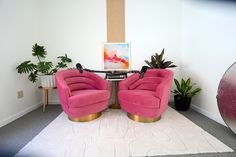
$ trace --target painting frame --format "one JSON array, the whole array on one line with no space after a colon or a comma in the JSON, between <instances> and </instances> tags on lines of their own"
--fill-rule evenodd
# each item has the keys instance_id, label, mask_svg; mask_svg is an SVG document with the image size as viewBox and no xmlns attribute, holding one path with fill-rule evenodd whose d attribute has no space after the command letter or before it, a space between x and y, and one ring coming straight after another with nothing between
<instances>
[{"instance_id":1,"label":"painting frame","mask_svg":"<svg viewBox=\"0 0 236 157\"><path fill-rule=\"evenodd\" d=\"M108 43L110 42L107 42L103 43L102 54L103 52L103 70L108 71L127 71L131 69L131 58L130 43L128 42L116 42Z\"/></svg>"}]
</instances>

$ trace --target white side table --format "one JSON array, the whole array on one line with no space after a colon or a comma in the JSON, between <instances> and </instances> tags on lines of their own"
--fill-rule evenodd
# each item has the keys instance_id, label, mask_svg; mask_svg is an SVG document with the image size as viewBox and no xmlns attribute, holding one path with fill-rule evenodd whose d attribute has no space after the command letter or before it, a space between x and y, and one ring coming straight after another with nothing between
<instances>
[{"instance_id":1,"label":"white side table","mask_svg":"<svg viewBox=\"0 0 236 157\"><path fill-rule=\"evenodd\" d=\"M48 91L51 90L58 88L56 87L45 87L39 86L41 87L37 87L43 91L44 102L43 103L43 111L44 113L46 109L46 105L48 105Z\"/></svg>"}]
</instances>

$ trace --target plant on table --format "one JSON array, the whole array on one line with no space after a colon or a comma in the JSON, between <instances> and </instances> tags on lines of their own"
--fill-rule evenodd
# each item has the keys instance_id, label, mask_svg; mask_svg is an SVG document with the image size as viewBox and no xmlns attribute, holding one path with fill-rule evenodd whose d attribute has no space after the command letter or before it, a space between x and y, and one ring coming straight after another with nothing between
<instances>
[{"instance_id":1,"label":"plant on table","mask_svg":"<svg viewBox=\"0 0 236 157\"><path fill-rule=\"evenodd\" d=\"M47 53L44 47L45 46L41 46L36 43L36 44L33 45L32 50L32 56L36 57L38 62L36 63L34 63L30 60L25 61L20 64L16 67L18 73L22 74L23 73L29 74L28 75L28 79L32 82L36 82L38 78L38 76L47 75L53 75L61 68L66 68L68 63L72 62L72 60L66 56L68 55L66 54L63 56L59 56L57 57L59 60L56 65L57 66L53 66L53 63L50 61L45 61L45 60Z\"/></svg>"},{"instance_id":2,"label":"plant on table","mask_svg":"<svg viewBox=\"0 0 236 157\"><path fill-rule=\"evenodd\" d=\"M164 69L169 68L173 68L178 66L174 65L172 61L165 61L164 56L164 47L160 54L156 53L155 54L151 56L151 61L149 61L145 60L146 63L149 67L150 68Z\"/></svg>"}]
</instances>

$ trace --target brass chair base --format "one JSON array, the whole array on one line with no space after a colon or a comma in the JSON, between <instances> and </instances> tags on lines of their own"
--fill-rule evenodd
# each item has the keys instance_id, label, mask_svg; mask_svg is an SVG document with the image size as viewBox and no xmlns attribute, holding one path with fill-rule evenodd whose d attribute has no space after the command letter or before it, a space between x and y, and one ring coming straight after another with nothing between
<instances>
[{"instance_id":1,"label":"brass chair base","mask_svg":"<svg viewBox=\"0 0 236 157\"><path fill-rule=\"evenodd\" d=\"M102 115L102 112L96 112L98 113L90 114L85 116L72 118L70 117L68 117L68 119L74 122L86 122L91 121L98 118Z\"/></svg>"},{"instance_id":2,"label":"brass chair base","mask_svg":"<svg viewBox=\"0 0 236 157\"><path fill-rule=\"evenodd\" d=\"M141 122L146 123L155 122L161 119L161 115L160 117L152 118L143 117L136 115L132 115L134 114L127 113L127 116L132 120L136 121L137 122Z\"/></svg>"}]
</instances>

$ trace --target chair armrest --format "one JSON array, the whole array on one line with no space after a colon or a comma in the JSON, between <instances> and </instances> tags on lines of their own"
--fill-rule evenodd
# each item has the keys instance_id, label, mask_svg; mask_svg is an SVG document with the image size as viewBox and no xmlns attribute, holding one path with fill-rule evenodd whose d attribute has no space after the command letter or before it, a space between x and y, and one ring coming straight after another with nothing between
<instances>
[{"instance_id":1,"label":"chair armrest","mask_svg":"<svg viewBox=\"0 0 236 157\"><path fill-rule=\"evenodd\" d=\"M161 99L162 98L164 93L165 93L165 88L168 88L164 86L166 86L166 81L162 81L161 83L157 85L156 90L156 97L160 98Z\"/></svg>"},{"instance_id":2,"label":"chair armrest","mask_svg":"<svg viewBox=\"0 0 236 157\"><path fill-rule=\"evenodd\" d=\"M156 97L157 97L161 100L160 105L160 109L161 107L163 111L166 105L167 106L169 99L171 88L173 76L173 72L171 71L170 71L168 76L166 76L156 88Z\"/></svg>"},{"instance_id":3,"label":"chair armrest","mask_svg":"<svg viewBox=\"0 0 236 157\"><path fill-rule=\"evenodd\" d=\"M101 81L98 82L98 89L103 90L109 90L110 89L109 82L108 80L105 80L101 78Z\"/></svg>"},{"instance_id":4,"label":"chair armrest","mask_svg":"<svg viewBox=\"0 0 236 157\"><path fill-rule=\"evenodd\" d=\"M128 90L129 86L131 85L139 79L139 74L134 74L125 79L119 82L119 90Z\"/></svg>"},{"instance_id":5,"label":"chair armrest","mask_svg":"<svg viewBox=\"0 0 236 157\"><path fill-rule=\"evenodd\" d=\"M68 99L71 95L71 92L68 86L65 82L64 80L59 78L61 76L57 77L56 75L56 80L57 88L61 104L64 106L68 106Z\"/></svg>"}]
</instances>

